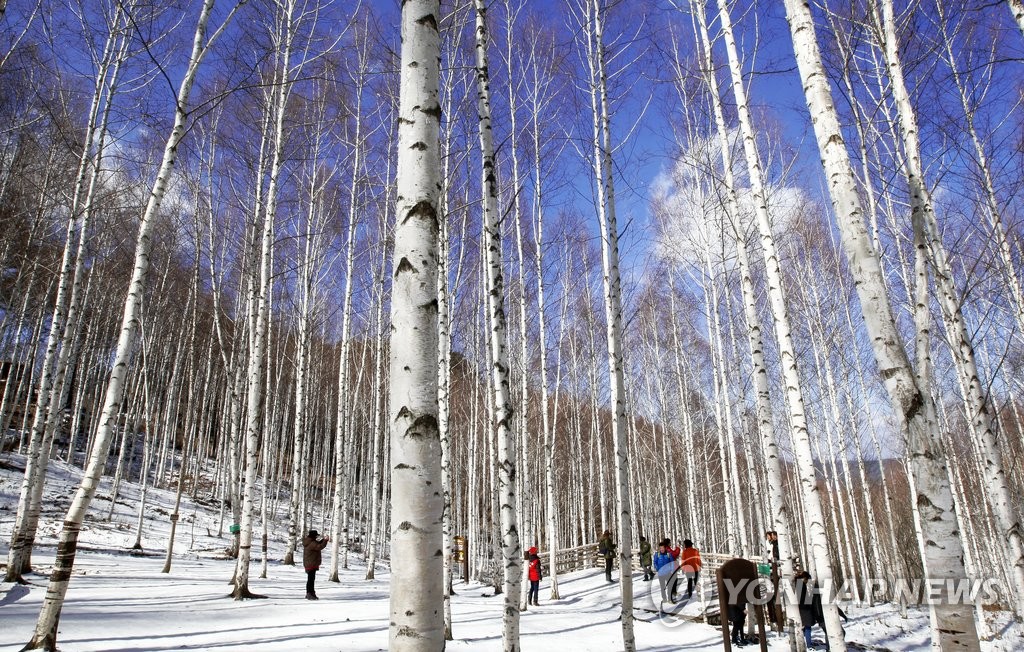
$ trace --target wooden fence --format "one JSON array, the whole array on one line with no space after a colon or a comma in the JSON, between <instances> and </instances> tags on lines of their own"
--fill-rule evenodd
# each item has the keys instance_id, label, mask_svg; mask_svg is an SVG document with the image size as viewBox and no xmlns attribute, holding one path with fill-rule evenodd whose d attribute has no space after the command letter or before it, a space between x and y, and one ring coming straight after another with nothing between
<instances>
[{"instance_id":1,"label":"wooden fence","mask_svg":"<svg viewBox=\"0 0 1024 652\"><path fill-rule=\"evenodd\" d=\"M598 552L598 544L594 543L571 548L557 550L555 554L556 567L559 574L595 568L604 568L604 560ZM702 552L702 574L706 577L714 577L714 573L722 563L733 558L727 554ZM543 573L549 575L550 554L545 551L540 551L538 555L541 561ZM632 554L632 571L641 571L638 549L633 549ZM620 557L616 556L613 562L613 567L618 570Z\"/></svg>"}]
</instances>

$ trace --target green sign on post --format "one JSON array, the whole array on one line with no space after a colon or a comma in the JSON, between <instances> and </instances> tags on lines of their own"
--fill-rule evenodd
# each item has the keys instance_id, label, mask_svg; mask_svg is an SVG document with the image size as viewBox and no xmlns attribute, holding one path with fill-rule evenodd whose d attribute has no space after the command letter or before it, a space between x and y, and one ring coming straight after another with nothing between
<instances>
[{"instance_id":1,"label":"green sign on post","mask_svg":"<svg viewBox=\"0 0 1024 652\"><path fill-rule=\"evenodd\" d=\"M239 534L240 532L240 525L236 524L232 524L231 526L230 524L229 530L231 534Z\"/></svg>"}]
</instances>

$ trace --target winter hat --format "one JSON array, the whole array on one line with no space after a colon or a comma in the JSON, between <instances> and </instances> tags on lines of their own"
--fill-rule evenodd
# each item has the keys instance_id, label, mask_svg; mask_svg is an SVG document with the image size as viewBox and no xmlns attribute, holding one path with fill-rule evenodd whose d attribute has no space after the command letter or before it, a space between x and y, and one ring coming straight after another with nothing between
<instances>
[{"instance_id":1,"label":"winter hat","mask_svg":"<svg viewBox=\"0 0 1024 652\"><path fill-rule=\"evenodd\" d=\"M529 548L528 552L532 555L537 553L538 551L537 547L533 546L534 547Z\"/></svg>"},{"instance_id":2,"label":"winter hat","mask_svg":"<svg viewBox=\"0 0 1024 652\"><path fill-rule=\"evenodd\" d=\"M684 547L691 547L693 546L693 542L689 539L685 539L683 542Z\"/></svg>"},{"instance_id":3,"label":"winter hat","mask_svg":"<svg viewBox=\"0 0 1024 652\"><path fill-rule=\"evenodd\" d=\"M310 529L308 535L309 537L313 539L317 539L318 538L318 534L317 530L314 529Z\"/></svg>"}]
</instances>

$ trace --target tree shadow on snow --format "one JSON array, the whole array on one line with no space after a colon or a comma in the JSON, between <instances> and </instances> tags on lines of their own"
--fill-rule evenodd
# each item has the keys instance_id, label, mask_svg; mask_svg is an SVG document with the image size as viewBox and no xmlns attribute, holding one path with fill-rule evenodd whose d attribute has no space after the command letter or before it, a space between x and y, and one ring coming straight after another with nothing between
<instances>
[{"instance_id":1,"label":"tree shadow on snow","mask_svg":"<svg viewBox=\"0 0 1024 652\"><path fill-rule=\"evenodd\" d=\"M147 634L135 636L65 639L60 642L66 647L78 643L148 641L144 646L105 647L106 652L157 652L171 650L203 650L225 648L234 648L247 649L255 645L286 642L295 645L306 639L321 639L376 632L387 632L386 627L381 623L350 629L338 629L339 623L320 623L319 625L330 627L330 631L319 633L308 632L283 634L271 637L246 638L242 632L253 632L259 630L270 630L279 631L291 628L309 628L310 624L280 625L271 625L260 627L247 627L243 630L233 628L218 630L205 630L201 632L178 632L161 635ZM189 644L175 643L162 646L157 646L147 643L158 639L185 640L215 635L228 634L232 635L231 640L206 642Z\"/></svg>"},{"instance_id":2,"label":"tree shadow on snow","mask_svg":"<svg viewBox=\"0 0 1024 652\"><path fill-rule=\"evenodd\" d=\"M0 598L0 606L11 604L30 594L30 591L28 587L20 584L13 584L4 594L2 598Z\"/></svg>"}]
</instances>

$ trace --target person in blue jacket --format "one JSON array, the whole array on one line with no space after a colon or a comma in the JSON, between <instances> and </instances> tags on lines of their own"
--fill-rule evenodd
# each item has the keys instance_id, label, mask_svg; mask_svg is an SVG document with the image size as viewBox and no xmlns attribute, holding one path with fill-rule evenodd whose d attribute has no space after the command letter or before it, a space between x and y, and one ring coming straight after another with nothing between
<instances>
[{"instance_id":1,"label":"person in blue jacket","mask_svg":"<svg viewBox=\"0 0 1024 652\"><path fill-rule=\"evenodd\" d=\"M668 539L663 539L658 546L658 551L653 557L653 562L660 584L662 602L668 601L668 588L670 584L675 578L677 571L677 567L675 559L668 549L669 543Z\"/></svg>"}]
</instances>

